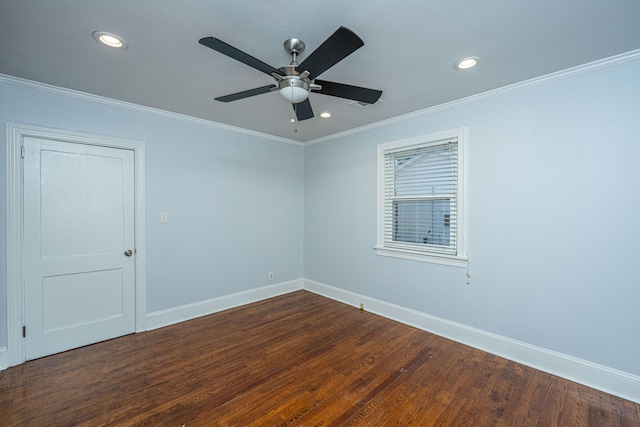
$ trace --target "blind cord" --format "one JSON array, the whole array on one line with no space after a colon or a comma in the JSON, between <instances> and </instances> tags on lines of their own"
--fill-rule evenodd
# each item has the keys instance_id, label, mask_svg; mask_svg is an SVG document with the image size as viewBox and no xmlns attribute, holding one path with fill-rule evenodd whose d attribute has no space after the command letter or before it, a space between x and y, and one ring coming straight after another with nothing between
<instances>
[{"instance_id":1,"label":"blind cord","mask_svg":"<svg viewBox=\"0 0 640 427\"><path fill-rule=\"evenodd\" d=\"M470 281L471 276L470 269L470 261L467 261L466 277L466 284L469 285L471 284L471 279Z\"/></svg>"}]
</instances>

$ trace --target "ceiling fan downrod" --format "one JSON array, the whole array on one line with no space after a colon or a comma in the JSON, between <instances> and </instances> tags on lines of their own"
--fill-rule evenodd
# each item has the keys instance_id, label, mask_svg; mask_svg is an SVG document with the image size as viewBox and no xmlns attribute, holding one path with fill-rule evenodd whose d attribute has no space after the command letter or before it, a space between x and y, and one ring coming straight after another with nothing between
<instances>
[{"instance_id":1,"label":"ceiling fan downrod","mask_svg":"<svg viewBox=\"0 0 640 427\"><path fill-rule=\"evenodd\" d=\"M305 45L300 39L292 38L285 40L284 45L285 50L292 56L292 60L290 64L295 67L298 66L297 59L298 54L304 51Z\"/></svg>"}]
</instances>

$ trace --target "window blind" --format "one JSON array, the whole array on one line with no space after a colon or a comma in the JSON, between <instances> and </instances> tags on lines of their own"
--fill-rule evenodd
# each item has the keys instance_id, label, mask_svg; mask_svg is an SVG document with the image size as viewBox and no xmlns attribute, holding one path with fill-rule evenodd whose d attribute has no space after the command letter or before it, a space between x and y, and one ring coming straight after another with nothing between
<instances>
[{"instance_id":1,"label":"window blind","mask_svg":"<svg viewBox=\"0 0 640 427\"><path fill-rule=\"evenodd\" d=\"M457 255L457 245L458 203L457 197L458 169L458 148L457 139L449 139L414 148L386 152L384 160L384 192L385 196L384 213L384 246L389 247Z\"/></svg>"}]
</instances>

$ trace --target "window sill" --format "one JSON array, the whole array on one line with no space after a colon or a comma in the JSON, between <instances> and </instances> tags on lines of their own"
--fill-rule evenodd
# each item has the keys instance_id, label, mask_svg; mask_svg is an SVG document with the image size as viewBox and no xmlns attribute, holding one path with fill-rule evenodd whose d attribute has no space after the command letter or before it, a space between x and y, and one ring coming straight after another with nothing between
<instances>
[{"instance_id":1,"label":"window sill","mask_svg":"<svg viewBox=\"0 0 640 427\"><path fill-rule=\"evenodd\" d=\"M410 260L431 263L450 266L454 267L467 268L468 264L468 259L462 257L434 254L395 248L377 246L373 248L376 250L377 255Z\"/></svg>"}]
</instances>

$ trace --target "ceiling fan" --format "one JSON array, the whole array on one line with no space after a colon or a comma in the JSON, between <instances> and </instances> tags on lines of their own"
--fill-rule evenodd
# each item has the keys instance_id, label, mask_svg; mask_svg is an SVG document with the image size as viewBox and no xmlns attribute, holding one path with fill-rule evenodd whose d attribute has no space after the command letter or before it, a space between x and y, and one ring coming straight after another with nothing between
<instances>
[{"instance_id":1,"label":"ceiling fan","mask_svg":"<svg viewBox=\"0 0 640 427\"><path fill-rule=\"evenodd\" d=\"M284 41L284 48L293 57L290 64L277 69L234 47L214 37L206 37L199 40L201 44L269 75L274 78L275 84L268 85L231 94L215 98L215 100L223 102L230 102L278 90L283 97L292 103L296 116L299 121L313 118L314 114L308 98L310 91L326 95L359 101L363 103L370 104L377 102L383 91L340 83L318 80L318 76L363 46L364 42L352 31L344 27L340 27L303 61L299 65L296 58L305 49L305 44L301 40L294 38Z\"/></svg>"}]
</instances>

